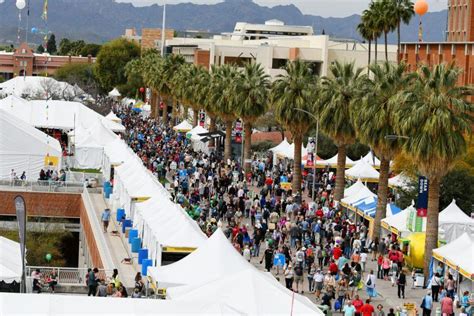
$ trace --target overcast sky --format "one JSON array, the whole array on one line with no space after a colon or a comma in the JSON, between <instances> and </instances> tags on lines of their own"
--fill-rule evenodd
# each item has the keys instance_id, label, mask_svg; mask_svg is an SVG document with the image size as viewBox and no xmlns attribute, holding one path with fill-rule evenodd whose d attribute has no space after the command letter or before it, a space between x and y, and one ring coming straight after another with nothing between
<instances>
[{"instance_id":1,"label":"overcast sky","mask_svg":"<svg viewBox=\"0 0 474 316\"><path fill-rule=\"evenodd\" d=\"M293 4L300 8L303 13L324 16L342 17L354 14L360 14L367 6L370 0L255 0L253 1L261 5L270 6L288 4ZM430 7L430 11L439 11L445 9L447 5L447 0L428 0ZM155 3L162 4L164 0L115 0L118 2L130 2L137 6L142 6ZM222 2L217 0L189 0L185 1L177 0L167 0L167 3L179 3L190 2L204 4Z\"/></svg>"}]
</instances>

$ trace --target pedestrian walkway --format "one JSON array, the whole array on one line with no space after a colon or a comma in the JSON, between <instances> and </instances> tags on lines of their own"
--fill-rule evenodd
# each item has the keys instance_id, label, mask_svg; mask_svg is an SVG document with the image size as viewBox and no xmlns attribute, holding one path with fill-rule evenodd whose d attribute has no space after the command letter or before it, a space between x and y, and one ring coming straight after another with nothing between
<instances>
[{"instance_id":1,"label":"pedestrian walkway","mask_svg":"<svg viewBox=\"0 0 474 316\"><path fill-rule=\"evenodd\" d=\"M121 229L116 220L112 216L109 226L108 233L104 233L107 247L109 249L114 265L118 269L120 281L128 288L133 288L135 284L134 280L136 273L140 270L136 262L132 262L132 264L126 263L122 260L125 258L131 258L129 246L121 236L112 235L111 231L120 231ZM101 221L101 215L103 211L107 206L102 194L90 194L91 199L94 206L95 212L99 221Z\"/></svg>"}]
</instances>

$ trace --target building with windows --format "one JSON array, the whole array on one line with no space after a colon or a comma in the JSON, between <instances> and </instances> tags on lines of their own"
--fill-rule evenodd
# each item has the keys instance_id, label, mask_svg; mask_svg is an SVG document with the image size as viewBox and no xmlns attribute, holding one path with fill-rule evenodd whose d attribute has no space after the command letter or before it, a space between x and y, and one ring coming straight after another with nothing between
<instances>
[{"instance_id":1,"label":"building with windows","mask_svg":"<svg viewBox=\"0 0 474 316\"><path fill-rule=\"evenodd\" d=\"M229 36L233 39L238 40L251 40L266 39L277 36L309 36L313 35L313 28L309 26L288 26L284 24L284 22L274 19L266 21L264 24L255 24L243 22L237 22L234 29L233 33L224 33L223 35Z\"/></svg>"},{"instance_id":2,"label":"building with windows","mask_svg":"<svg viewBox=\"0 0 474 316\"><path fill-rule=\"evenodd\" d=\"M474 15L474 8L472 0L448 0L448 10L447 41L452 42L465 42L474 41L474 25L473 21Z\"/></svg>"},{"instance_id":3,"label":"building with windows","mask_svg":"<svg viewBox=\"0 0 474 316\"><path fill-rule=\"evenodd\" d=\"M94 63L96 59L90 56L85 57L79 56L57 56L46 53L40 54L35 53L26 43L22 43L14 52L4 52L0 51L0 76L7 80L19 75L33 76L40 75L52 75L61 67L67 64L74 63Z\"/></svg>"}]
</instances>

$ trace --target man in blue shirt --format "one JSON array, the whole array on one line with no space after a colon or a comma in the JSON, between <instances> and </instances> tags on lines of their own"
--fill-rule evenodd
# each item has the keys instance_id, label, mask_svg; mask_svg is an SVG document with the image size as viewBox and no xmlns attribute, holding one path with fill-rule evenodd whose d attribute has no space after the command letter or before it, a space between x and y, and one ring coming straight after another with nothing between
<instances>
[{"instance_id":1,"label":"man in blue shirt","mask_svg":"<svg viewBox=\"0 0 474 316\"><path fill-rule=\"evenodd\" d=\"M430 316L433 305L433 300L431 296L431 291L429 291L428 290L427 295L425 295L422 301L421 307L423 311L423 316Z\"/></svg>"},{"instance_id":2,"label":"man in blue shirt","mask_svg":"<svg viewBox=\"0 0 474 316\"><path fill-rule=\"evenodd\" d=\"M106 208L103 212L101 216L101 221L102 219L103 225L104 233L107 233L107 231L111 215L111 213L110 209Z\"/></svg>"}]
</instances>

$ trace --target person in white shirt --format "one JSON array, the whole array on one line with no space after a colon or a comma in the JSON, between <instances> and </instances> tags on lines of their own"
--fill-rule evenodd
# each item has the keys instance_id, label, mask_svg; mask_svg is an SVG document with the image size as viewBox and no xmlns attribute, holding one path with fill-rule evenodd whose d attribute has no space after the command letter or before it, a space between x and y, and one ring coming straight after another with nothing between
<instances>
[{"instance_id":1,"label":"person in white shirt","mask_svg":"<svg viewBox=\"0 0 474 316\"><path fill-rule=\"evenodd\" d=\"M249 263L251 260L251 253L248 245L245 245L245 247L243 251L243 256Z\"/></svg>"},{"instance_id":2,"label":"person in white shirt","mask_svg":"<svg viewBox=\"0 0 474 316\"><path fill-rule=\"evenodd\" d=\"M368 255L365 250L365 249L361 252L360 256L360 260L362 271L365 272L365 268L367 260Z\"/></svg>"}]
</instances>

